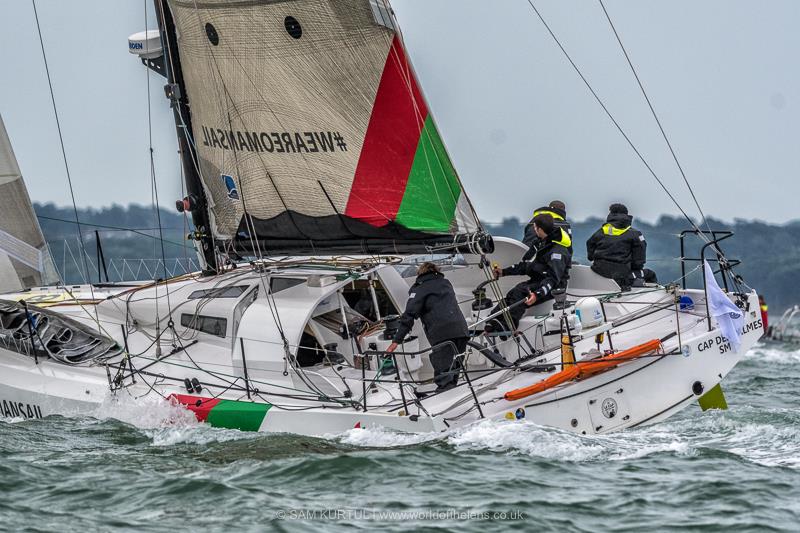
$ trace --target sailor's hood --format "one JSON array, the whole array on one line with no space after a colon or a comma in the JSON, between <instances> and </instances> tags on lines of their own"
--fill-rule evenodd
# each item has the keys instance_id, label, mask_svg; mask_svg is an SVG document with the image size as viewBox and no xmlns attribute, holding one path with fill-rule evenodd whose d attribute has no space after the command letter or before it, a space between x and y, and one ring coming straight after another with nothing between
<instances>
[{"instance_id":1,"label":"sailor's hood","mask_svg":"<svg viewBox=\"0 0 800 533\"><path fill-rule=\"evenodd\" d=\"M618 229L623 229L632 226L633 217L629 215L620 213L612 213L607 216L606 222L610 224L614 227Z\"/></svg>"},{"instance_id":2,"label":"sailor's hood","mask_svg":"<svg viewBox=\"0 0 800 533\"><path fill-rule=\"evenodd\" d=\"M556 207L544 206L535 210L534 213L554 213L561 217L562 219L566 219L567 214L565 210Z\"/></svg>"}]
</instances>

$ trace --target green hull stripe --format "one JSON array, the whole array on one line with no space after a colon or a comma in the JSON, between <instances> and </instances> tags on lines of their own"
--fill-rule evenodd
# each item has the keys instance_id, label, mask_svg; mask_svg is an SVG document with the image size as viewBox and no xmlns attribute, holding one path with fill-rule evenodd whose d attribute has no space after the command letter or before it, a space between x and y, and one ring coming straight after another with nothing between
<instances>
[{"instance_id":1,"label":"green hull stripe","mask_svg":"<svg viewBox=\"0 0 800 533\"><path fill-rule=\"evenodd\" d=\"M726 410L728 407L723 391L720 384L718 384L699 398L699 404L702 410L705 411L711 409L717 409Z\"/></svg>"},{"instance_id":2,"label":"green hull stripe","mask_svg":"<svg viewBox=\"0 0 800 533\"><path fill-rule=\"evenodd\" d=\"M211 426L216 427L232 429L238 429L244 431L258 431L271 405L263 403L247 402L243 401L221 400L209 413L207 421Z\"/></svg>"},{"instance_id":3,"label":"green hull stripe","mask_svg":"<svg viewBox=\"0 0 800 533\"><path fill-rule=\"evenodd\" d=\"M421 134L406 188L396 219L399 223L408 228L423 231L445 233L452 231L457 204L462 192L458 177L431 116L429 114Z\"/></svg>"}]
</instances>

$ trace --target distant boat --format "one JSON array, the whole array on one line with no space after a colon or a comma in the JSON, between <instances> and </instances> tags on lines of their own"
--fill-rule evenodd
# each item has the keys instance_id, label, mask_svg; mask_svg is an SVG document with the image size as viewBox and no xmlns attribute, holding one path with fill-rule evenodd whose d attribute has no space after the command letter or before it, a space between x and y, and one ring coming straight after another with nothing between
<instances>
[{"instance_id":1,"label":"distant boat","mask_svg":"<svg viewBox=\"0 0 800 533\"><path fill-rule=\"evenodd\" d=\"M35 213L4 124L0 115L0 293L18 291L29 288L58 283L58 275Z\"/></svg>"},{"instance_id":2,"label":"distant boat","mask_svg":"<svg viewBox=\"0 0 800 533\"><path fill-rule=\"evenodd\" d=\"M800 305L796 304L785 310L781 316L774 324L770 325L764 338L767 340L782 342L800 342Z\"/></svg>"},{"instance_id":3,"label":"distant boat","mask_svg":"<svg viewBox=\"0 0 800 533\"><path fill-rule=\"evenodd\" d=\"M5 416L90 413L111 394L122 401L147 396L171 399L213 426L259 431L322 435L375 426L410 432L442 431L486 418L530 421L584 434L599 434L662 421L693 402L721 395L718 385L762 334L756 292L652 285L623 292L616 283L576 264L558 306L546 301L529 308L516 331L483 335L483 324L515 279L493 279L490 264L515 264L528 249L516 240L490 237L482 227L455 168L409 60L393 13L384 0L285 0L281 1L155 0L160 29L132 36L129 47L150 68L167 78L188 195L176 205L193 217L195 246L204 262L202 272L150 283L54 288L46 310L13 293L0 308L0 402ZM419 323L398 353L388 354L396 315L404 309L417 263L438 261L453 286L473 333L455 389L424 395L432 386L431 348ZM720 332L730 315L743 315L739 345ZM721 304L729 309L717 319L709 311ZM732 265L720 259L723 277Z\"/></svg>"}]
</instances>

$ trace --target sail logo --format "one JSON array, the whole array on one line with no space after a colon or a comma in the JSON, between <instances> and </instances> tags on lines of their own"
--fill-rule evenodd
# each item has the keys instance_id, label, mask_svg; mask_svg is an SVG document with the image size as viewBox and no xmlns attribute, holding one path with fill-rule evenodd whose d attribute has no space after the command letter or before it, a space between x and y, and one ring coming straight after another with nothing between
<instances>
[{"instance_id":1,"label":"sail logo","mask_svg":"<svg viewBox=\"0 0 800 533\"><path fill-rule=\"evenodd\" d=\"M238 189L234 180L232 176L228 175L221 175L221 178L227 190L227 195L230 199L239 201L240 197L239 194Z\"/></svg>"},{"instance_id":2,"label":"sail logo","mask_svg":"<svg viewBox=\"0 0 800 533\"><path fill-rule=\"evenodd\" d=\"M231 151L250 152L281 153L331 153L348 151L348 144L343 135L337 131L289 132L245 132L234 130L225 130L201 126L203 135L203 146Z\"/></svg>"}]
</instances>

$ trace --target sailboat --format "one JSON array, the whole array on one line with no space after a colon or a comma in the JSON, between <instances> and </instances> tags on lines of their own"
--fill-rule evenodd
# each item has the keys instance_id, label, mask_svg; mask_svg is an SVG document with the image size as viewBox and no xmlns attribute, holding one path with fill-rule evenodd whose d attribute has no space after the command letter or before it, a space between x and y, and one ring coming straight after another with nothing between
<instances>
[{"instance_id":1,"label":"sailboat","mask_svg":"<svg viewBox=\"0 0 800 533\"><path fill-rule=\"evenodd\" d=\"M89 414L110 397L129 402L142 397L163 398L185 408L214 427L327 436L360 427L380 427L403 432L439 432L483 419L524 420L585 434L599 434L659 422L713 392L761 334L756 293L734 287L724 293L710 280L700 289L653 284L627 291L583 265L572 266L568 288L555 299L529 308L516 331L485 335L482 327L515 279L492 277L491 264L515 264L528 249L515 239L489 237L482 227L457 172L408 57L396 19L384 0L293 0L287 1L155 0L159 28L130 37L129 48L149 68L166 78L166 93L174 114L187 191L176 207L191 216L196 230L192 236L203 266L201 272L146 283L52 288L70 295L55 302L26 303L21 294L5 294L0 305L0 408L5 416L38 417L53 414ZM417 264L435 260L451 282L474 335L460 361L458 386L432 393L431 347L418 323L396 353L385 352L407 301ZM709 302L712 289L742 313L736 340L725 337ZM722 280L731 279L729 261L719 260Z\"/></svg>"},{"instance_id":2,"label":"sailboat","mask_svg":"<svg viewBox=\"0 0 800 533\"><path fill-rule=\"evenodd\" d=\"M58 279L54 264L37 219L4 123L0 115L0 214L0 293L20 290L55 283Z\"/></svg>"},{"instance_id":3,"label":"sailboat","mask_svg":"<svg viewBox=\"0 0 800 533\"><path fill-rule=\"evenodd\" d=\"M795 304L785 310L775 324L769 327L765 335L764 339L770 341L787 342L796 343L800 341L800 327L796 318L800 317L800 305Z\"/></svg>"}]
</instances>

